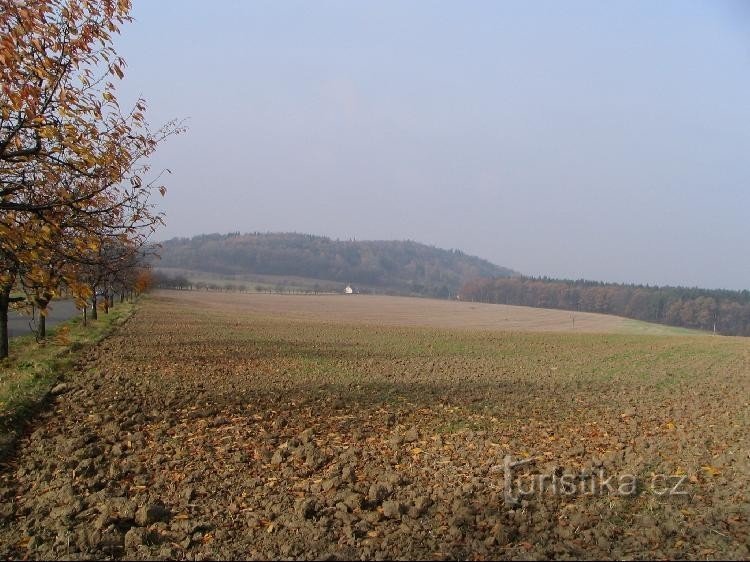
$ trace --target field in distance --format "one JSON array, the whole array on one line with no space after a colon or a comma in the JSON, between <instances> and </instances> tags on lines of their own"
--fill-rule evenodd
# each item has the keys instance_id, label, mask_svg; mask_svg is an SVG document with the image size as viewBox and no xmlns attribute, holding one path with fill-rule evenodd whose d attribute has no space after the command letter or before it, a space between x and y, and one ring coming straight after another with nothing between
<instances>
[{"instance_id":1,"label":"field in distance","mask_svg":"<svg viewBox=\"0 0 750 562\"><path fill-rule=\"evenodd\" d=\"M253 293L227 293L184 291L163 291L162 294L202 309L234 311L239 315L250 315L283 318L294 320L389 326L419 326L452 329L468 329L548 332L609 333L663 335L698 334L703 332L649 323L610 315L538 308L423 298L374 295L293 295Z\"/></svg>"}]
</instances>

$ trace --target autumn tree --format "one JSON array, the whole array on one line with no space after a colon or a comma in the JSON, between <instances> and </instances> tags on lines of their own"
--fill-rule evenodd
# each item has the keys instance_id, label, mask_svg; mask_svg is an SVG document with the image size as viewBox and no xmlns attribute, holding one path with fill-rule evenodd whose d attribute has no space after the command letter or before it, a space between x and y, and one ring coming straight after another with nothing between
<instances>
[{"instance_id":1,"label":"autumn tree","mask_svg":"<svg viewBox=\"0 0 750 562\"><path fill-rule=\"evenodd\" d=\"M153 275L150 268L139 268L136 274L133 289L138 295L151 290L154 285Z\"/></svg>"},{"instance_id":2,"label":"autumn tree","mask_svg":"<svg viewBox=\"0 0 750 562\"><path fill-rule=\"evenodd\" d=\"M163 187L145 179L149 171L147 160L163 139L183 129L174 121L153 132L145 122L145 102L139 99L129 111L121 111L113 81L122 78L125 63L112 47L112 37L130 20L130 0L0 0L0 269L0 357L8 356L7 313L11 290L20 283L25 288L33 287L34 296L42 295L42 302L64 283L79 301L89 297L90 285L81 277L104 238L138 238L162 221L149 201L152 191L165 192Z\"/></svg>"}]
</instances>

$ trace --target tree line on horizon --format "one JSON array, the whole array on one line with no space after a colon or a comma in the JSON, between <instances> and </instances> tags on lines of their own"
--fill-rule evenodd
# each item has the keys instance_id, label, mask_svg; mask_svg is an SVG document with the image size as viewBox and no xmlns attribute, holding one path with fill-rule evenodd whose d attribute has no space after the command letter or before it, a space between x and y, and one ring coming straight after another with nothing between
<instances>
[{"instance_id":1,"label":"tree line on horizon","mask_svg":"<svg viewBox=\"0 0 750 562\"><path fill-rule=\"evenodd\" d=\"M343 291L341 284L321 282L293 283L285 279L280 279L273 283L255 283L238 280L224 280L218 281L195 280L184 274L172 274L156 269L152 269L149 276L149 287L164 289L188 291L233 292L246 293L251 292L260 293L293 294L337 294Z\"/></svg>"},{"instance_id":2,"label":"tree line on horizon","mask_svg":"<svg viewBox=\"0 0 750 562\"><path fill-rule=\"evenodd\" d=\"M459 296L464 300L501 304L612 314L644 321L688 328L712 331L726 335L750 336L750 291L715 290L680 287L665 287L597 282L582 280L568 280L528 277L506 278L477 278L463 285Z\"/></svg>"},{"instance_id":3,"label":"tree line on horizon","mask_svg":"<svg viewBox=\"0 0 750 562\"><path fill-rule=\"evenodd\" d=\"M155 267L197 271L230 276L248 274L283 276L356 284L364 290L371 289L398 294L410 294L443 298L455 296L463 283L478 276L512 275L512 271L457 250L446 250L411 241L373 241L335 240L327 237L294 233L254 233L242 234L236 232L228 234L212 234L195 236L191 238L175 238L161 243L159 248L160 260L153 262Z\"/></svg>"}]
</instances>

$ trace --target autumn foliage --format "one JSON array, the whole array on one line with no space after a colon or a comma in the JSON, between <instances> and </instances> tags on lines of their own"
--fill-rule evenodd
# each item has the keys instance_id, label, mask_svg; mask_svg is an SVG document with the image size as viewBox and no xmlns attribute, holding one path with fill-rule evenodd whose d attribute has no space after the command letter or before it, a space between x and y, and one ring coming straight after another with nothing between
<instances>
[{"instance_id":1,"label":"autumn foliage","mask_svg":"<svg viewBox=\"0 0 750 562\"><path fill-rule=\"evenodd\" d=\"M153 275L149 269L142 269L137 272L134 284L134 290L138 293L143 293L149 291L153 286Z\"/></svg>"},{"instance_id":2,"label":"autumn foliage","mask_svg":"<svg viewBox=\"0 0 750 562\"><path fill-rule=\"evenodd\" d=\"M149 128L145 118L146 103L142 98L126 110L118 103L115 82L123 77L125 62L112 47L112 39L130 19L130 0L0 0L0 311L4 325L12 290L24 293L28 303L41 304L53 297L64 284L81 303L96 291L95 277L106 283L141 251L150 232L163 220L150 201L153 192L164 192L164 187L148 180L148 158L164 138L182 130L174 121L154 131ZM0 357L7 355L7 332L3 330Z\"/></svg>"}]
</instances>

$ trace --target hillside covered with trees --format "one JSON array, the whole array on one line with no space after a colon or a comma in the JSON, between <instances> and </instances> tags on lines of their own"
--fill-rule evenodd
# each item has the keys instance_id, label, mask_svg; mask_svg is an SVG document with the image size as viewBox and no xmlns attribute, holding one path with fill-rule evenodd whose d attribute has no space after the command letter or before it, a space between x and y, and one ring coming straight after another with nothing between
<instances>
[{"instance_id":1,"label":"hillside covered with trees","mask_svg":"<svg viewBox=\"0 0 750 562\"><path fill-rule=\"evenodd\" d=\"M715 330L721 334L750 336L750 291L711 290L679 287L662 287L605 283L580 280L575 281L543 278L515 277L511 278L488 278L474 279L463 286L460 292L461 299L491 303L562 309L613 314L645 321L705 330Z\"/></svg>"},{"instance_id":2,"label":"hillside covered with trees","mask_svg":"<svg viewBox=\"0 0 750 562\"><path fill-rule=\"evenodd\" d=\"M155 267L176 268L228 275L256 274L300 277L348 283L389 292L425 295L445 298L454 295L463 284L478 277L504 277L512 275L513 271L457 250L445 250L411 241L370 241L336 240L326 237L293 233L204 234L190 238L175 238L162 243L158 252L161 257Z\"/></svg>"}]
</instances>

